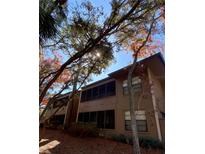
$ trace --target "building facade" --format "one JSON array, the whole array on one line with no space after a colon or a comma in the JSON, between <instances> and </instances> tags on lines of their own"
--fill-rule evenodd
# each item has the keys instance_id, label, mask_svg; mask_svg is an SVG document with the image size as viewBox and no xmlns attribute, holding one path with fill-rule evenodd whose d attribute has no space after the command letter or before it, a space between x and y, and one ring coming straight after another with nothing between
<instances>
[{"instance_id":1,"label":"building facade","mask_svg":"<svg viewBox=\"0 0 205 154\"><path fill-rule=\"evenodd\" d=\"M97 127L102 129L105 134L118 134L131 135L131 121L130 117L128 96L127 79L128 73L130 66L129 66L109 74L109 77L86 86L82 88L80 100L78 107L78 113L76 121L79 122L92 123L96 124ZM160 140L164 140L165 134L165 75L165 65L164 60L160 53L158 53L138 62L138 66L135 71L132 80L132 87L134 92L135 108L136 119L139 136L146 136L156 138ZM142 65L143 69L139 69Z\"/></svg>"}]
</instances>

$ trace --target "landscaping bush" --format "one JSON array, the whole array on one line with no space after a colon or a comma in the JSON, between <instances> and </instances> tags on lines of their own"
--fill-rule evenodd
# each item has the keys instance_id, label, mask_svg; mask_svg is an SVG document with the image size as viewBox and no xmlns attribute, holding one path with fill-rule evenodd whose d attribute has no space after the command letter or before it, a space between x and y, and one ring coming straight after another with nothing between
<instances>
[{"instance_id":1,"label":"landscaping bush","mask_svg":"<svg viewBox=\"0 0 205 154\"><path fill-rule=\"evenodd\" d=\"M148 137L150 138L146 137L139 137L139 142L141 147L148 149L148 148L157 149L164 149L165 145L164 147L164 142L160 141L157 139L152 138Z\"/></svg>"},{"instance_id":2,"label":"landscaping bush","mask_svg":"<svg viewBox=\"0 0 205 154\"><path fill-rule=\"evenodd\" d=\"M126 136L122 134L118 135L114 134L116 135L112 135L112 139L119 142L126 143L127 143L127 137Z\"/></svg>"},{"instance_id":3,"label":"landscaping bush","mask_svg":"<svg viewBox=\"0 0 205 154\"><path fill-rule=\"evenodd\" d=\"M163 144L165 143L153 138L143 137L139 137L139 141L140 147L147 149L164 149L165 145ZM126 136L122 134L118 135L112 135L112 138L111 139L122 143L133 144L132 137L130 136Z\"/></svg>"},{"instance_id":4,"label":"landscaping bush","mask_svg":"<svg viewBox=\"0 0 205 154\"><path fill-rule=\"evenodd\" d=\"M68 131L68 132L71 136L80 137L97 137L99 133L98 129L95 126L95 125L88 123L74 123L76 124L72 124L71 127L69 127L67 131Z\"/></svg>"}]
</instances>

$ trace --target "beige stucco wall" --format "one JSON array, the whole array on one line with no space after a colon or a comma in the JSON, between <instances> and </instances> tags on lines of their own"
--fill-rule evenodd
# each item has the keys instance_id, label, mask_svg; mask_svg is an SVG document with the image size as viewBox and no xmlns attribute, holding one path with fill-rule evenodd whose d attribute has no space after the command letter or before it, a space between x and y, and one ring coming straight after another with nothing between
<instances>
[{"instance_id":1,"label":"beige stucco wall","mask_svg":"<svg viewBox=\"0 0 205 154\"><path fill-rule=\"evenodd\" d=\"M116 131L117 133L131 135L131 131L126 131L125 128L125 120L124 113L129 110L128 96L124 95L123 94L123 89L122 84L124 80L126 80L127 77L120 77L122 78L118 78L116 83L117 87L117 94L116 113ZM157 137L157 134L155 121L154 117L153 108L152 102L151 95L148 95L146 99L142 99L142 100L139 105L139 110L145 110L147 121L148 132L139 132L139 135L142 136L146 136ZM137 96L136 94L136 99L135 110L137 110Z\"/></svg>"},{"instance_id":2,"label":"beige stucco wall","mask_svg":"<svg viewBox=\"0 0 205 154\"><path fill-rule=\"evenodd\" d=\"M101 111L115 109L116 101L117 103L117 98L114 96L110 96L102 98L89 101L81 102L79 106L78 112L84 112ZM95 85L88 87L91 88L107 83L111 81L113 81L113 79L109 80L107 80L98 84L95 84Z\"/></svg>"},{"instance_id":3,"label":"beige stucco wall","mask_svg":"<svg viewBox=\"0 0 205 154\"><path fill-rule=\"evenodd\" d=\"M165 101L164 88L157 77L158 76L156 76L152 73L151 73L153 81L153 86L154 94L156 98L156 100L157 106L159 111L163 111L164 113L165 109ZM161 81L163 82L164 79L160 78Z\"/></svg>"},{"instance_id":4,"label":"beige stucco wall","mask_svg":"<svg viewBox=\"0 0 205 154\"><path fill-rule=\"evenodd\" d=\"M112 96L86 102L80 103L79 108L79 112L83 112L100 111L114 109L115 111L115 129L108 130L108 129L105 130L106 132L113 133L131 135L131 131L126 131L125 128L125 120L124 113L129 110L128 96L123 95L123 81L127 79L127 76L121 76L116 78L115 77L116 85L116 96ZM156 124L153 107L152 99L151 94L147 96L147 98L142 100L139 106L139 110L145 110L146 114L147 122L148 132L140 132L139 135L142 136L148 136L152 137L157 138L157 131ZM163 95L162 90L158 84L159 84L155 78L155 80L157 87L153 90L157 90L157 93L160 97L161 99L161 95ZM109 82L110 81L104 81L99 84L91 86L92 87ZM162 107L164 102L162 100ZM154 77L154 75L152 72L152 76ZM137 111L137 105L136 107L135 105L136 109Z\"/></svg>"},{"instance_id":5,"label":"beige stucco wall","mask_svg":"<svg viewBox=\"0 0 205 154\"><path fill-rule=\"evenodd\" d=\"M163 140L165 137L165 119L162 119L160 113L160 112L164 112L165 114L165 93L164 82L164 78L160 77L162 76L159 77L153 74L155 73L151 72L151 75L153 83L153 93L155 97L156 101L157 110L159 114L159 119L160 127L162 138Z\"/></svg>"},{"instance_id":6,"label":"beige stucco wall","mask_svg":"<svg viewBox=\"0 0 205 154\"><path fill-rule=\"evenodd\" d=\"M83 102L81 102L79 108L79 112L86 112L97 111L101 111L115 109L116 99L116 97L114 96L111 96L107 97L99 99Z\"/></svg>"}]
</instances>

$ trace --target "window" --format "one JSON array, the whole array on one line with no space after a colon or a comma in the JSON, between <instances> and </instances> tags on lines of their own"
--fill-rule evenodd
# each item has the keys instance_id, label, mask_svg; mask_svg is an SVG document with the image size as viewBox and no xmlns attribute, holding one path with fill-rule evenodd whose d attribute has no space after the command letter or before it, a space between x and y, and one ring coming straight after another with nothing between
<instances>
[{"instance_id":1,"label":"window","mask_svg":"<svg viewBox=\"0 0 205 154\"><path fill-rule=\"evenodd\" d=\"M83 122L83 113L79 113L78 117L78 121L81 122Z\"/></svg>"},{"instance_id":2,"label":"window","mask_svg":"<svg viewBox=\"0 0 205 154\"><path fill-rule=\"evenodd\" d=\"M115 85L115 81L113 81L107 84L107 96L110 96L115 95L115 89L116 89Z\"/></svg>"},{"instance_id":3,"label":"window","mask_svg":"<svg viewBox=\"0 0 205 154\"><path fill-rule=\"evenodd\" d=\"M147 122L146 118L145 111L135 111L136 118L137 128L139 132L147 132ZM130 113L131 112L127 111L125 113L125 130L131 130L131 120Z\"/></svg>"},{"instance_id":4,"label":"window","mask_svg":"<svg viewBox=\"0 0 205 154\"><path fill-rule=\"evenodd\" d=\"M139 132L147 132L147 121L145 120L138 120L136 121L137 123L137 128Z\"/></svg>"},{"instance_id":5,"label":"window","mask_svg":"<svg viewBox=\"0 0 205 154\"><path fill-rule=\"evenodd\" d=\"M139 84L134 84L133 86L133 90L135 93L140 91L142 87L141 88L141 83L137 83Z\"/></svg>"},{"instance_id":6,"label":"window","mask_svg":"<svg viewBox=\"0 0 205 154\"><path fill-rule=\"evenodd\" d=\"M85 112L87 113L84 113L84 117L83 121L85 122L89 122L89 112Z\"/></svg>"},{"instance_id":7,"label":"window","mask_svg":"<svg viewBox=\"0 0 205 154\"><path fill-rule=\"evenodd\" d=\"M90 112L90 122L96 122L97 120L97 112Z\"/></svg>"},{"instance_id":8,"label":"window","mask_svg":"<svg viewBox=\"0 0 205 154\"><path fill-rule=\"evenodd\" d=\"M82 91L81 100L81 102L88 101L88 100L92 100L108 96L112 96L116 94L115 89L116 89L115 82L116 81L112 81L110 82L96 87L86 90Z\"/></svg>"},{"instance_id":9,"label":"window","mask_svg":"<svg viewBox=\"0 0 205 154\"><path fill-rule=\"evenodd\" d=\"M97 127L100 128L104 128L104 111L100 111L98 112L97 123Z\"/></svg>"},{"instance_id":10,"label":"window","mask_svg":"<svg viewBox=\"0 0 205 154\"><path fill-rule=\"evenodd\" d=\"M101 97L105 96L106 92L105 85L101 85L100 87L99 85L99 96Z\"/></svg>"},{"instance_id":11,"label":"window","mask_svg":"<svg viewBox=\"0 0 205 154\"><path fill-rule=\"evenodd\" d=\"M89 89L88 91L87 89L87 95L86 96L87 98L85 99L90 100L92 96L92 91L91 90L93 89Z\"/></svg>"},{"instance_id":12,"label":"window","mask_svg":"<svg viewBox=\"0 0 205 154\"><path fill-rule=\"evenodd\" d=\"M128 87L126 86L127 87L123 87L123 95L127 95L128 93Z\"/></svg>"},{"instance_id":13,"label":"window","mask_svg":"<svg viewBox=\"0 0 205 154\"><path fill-rule=\"evenodd\" d=\"M86 99L86 91L82 91L81 100L81 101L85 101Z\"/></svg>"},{"instance_id":14,"label":"window","mask_svg":"<svg viewBox=\"0 0 205 154\"><path fill-rule=\"evenodd\" d=\"M109 110L105 111L91 112L89 112L79 113L78 117L78 121L81 122L96 123L96 125L98 128L102 128L113 129L115 128L115 119L114 110Z\"/></svg>"},{"instance_id":15,"label":"window","mask_svg":"<svg viewBox=\"0 0 205 154\"><path fill-rule=\"evenodd\" d=\"M135 84L137 85L133 85L133 88L132 86L134 93L135 93L139 92L141 89L141 84ZM123 95L128 95L128 87L123 87Z\"/></svg>"},{"instance_id":16,"label":"window","mask_svg":"<svg viewBox=\"0 0 205 154\"><path fill-rule=\"evenodd\" d=\"M114 110L108 110L110 111L106 111L105 114L105 128L107 128L114 129L114 125L115 121L114 116L115 118L114 114Z\"/></svg>"},{"instance_id":17,"label":"window","mask_svg":"<svg viewBox=\"0 0 205 154\"><path fill-rule=\"evenodd\" d=\"M129 120L125 120L125 130L131 130L131 121Z\"/></svg>"},{"instance_id":18,"label":"window","mask_svg":"<svg viewBox=\"0 0 205 154\"><path fill-rule=\"evenodd\" d=\"M140 91L142 87L141 88L142 84L141 86L141 79L139 77L136 77L132 78L132 86L134 93L136 93ZM128 93L128 85L127 80L124 80L123 83L123 95L127 95Z\"/></svg>"},{"instance_id":19,"label":"window","mask_svg":"<svg viewBox=\"0 0 205 154\"><path fill-rule=\"evenodd\" d=\"M93 87L93 98L98 98L99 96L99 87L95 87L94 89Z\"/></svg>"}]
</instances>

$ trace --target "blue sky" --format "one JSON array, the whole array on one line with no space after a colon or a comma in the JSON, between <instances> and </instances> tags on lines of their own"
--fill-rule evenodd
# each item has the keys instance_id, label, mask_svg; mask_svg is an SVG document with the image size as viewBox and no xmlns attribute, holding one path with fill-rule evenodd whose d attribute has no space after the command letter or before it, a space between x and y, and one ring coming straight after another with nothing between
<instances>
[{"instance_id":1,"label":"blue sky","mask_svg":"<svg viewBox=\"0 0 205 154\"><path fill-rule=\"evenodd\" d=\"M92 83L94 82L102 79L108 77L108 74L126 66L132 63L133 60L132 53L127 51L119 51L119 52L114 52L115 62L113 63L108 67L99 75L93 75L92 77L92 81L88 83ZM108 15L110 14L111 10L111 6L110 4L111 0L90 0L94 6L98 6L96 7L102 6L105 14ZM159 39L160 39L164 40L164 36L155 36ZM84 1L82 0L78 0L79 3ZM74 4L74 1L71 1L72 4Z\"/></svg>"},{"instance_id":2,"label":"blue sky","mask_svg":"<svg viewBox=\"0 0 205 154\"><path fill-rule=\"evenodd\" d=\"M94 82L96 81L107 77L107 73L108 74L114 71L126 66L131 63L133 59L132 54L131 52L124 51L114 52L115 61L108 67L99 75L93 75L92 77L92 81L90 83ZM102 6L104 11L105 16L106 15L109 15L111 11L111 7L110 2L112 0L90 0L95 7L99 7ZM76 1L74 0L70 1L69 1L68 7L69 5L71 6L76 4ZM77 3L79 4L84 1L82 0L77 0Z\"/></svg>"},{"instance_id":3,"label":"blue sky","mask_svg":"<svg viewBox=\"0 0 205 154\"><path fill-rule=\"evenodd\" d=\"M88 84L102 79L108 77L107 74L108 74L126 66L132 63L133 60L132 53L127 51L120 51L118 52L114 52L115 62L114 62L108 67L99 75L92 75L92 82L91 80ZM112 0L104 0L106 1L100 0L90 0L94 6L98 7L102 6L104 11L104 14L109 15L111 11L111 7L110 2ZM76 1L74 0L71 1L70 0L68 6L71 7L76 5ZM159 39L164 40L164 36L156 36L158 40ZM77 3L79 4L84 1L82 0L77 0Z\"/></svg>"},{"instance_id":4,"label":"blue sky","mask_svg":"<svg viewBox=\"0 0 205 154\"><path fill-rule=\"evenodd\" d=\"M115 61L114 63L113 63L107 68L99 75L95 76L97 75L93 75L93 79L92 77L93 80L90 83L94 82L101 79L108 77L107 74L108 74L115 71L128 65L132 63L133 59L131 52L121 51L117 52L114 53Z\"/></svg>"},{"instance_id":5,"label":"blue sky","mask_svg":"<svg viewBox=\"0 0 205 154\"><path fill-rule=\"evenodd\" d=\"M114 52L115 61L108 67L99 75L93 75L92 77L92 81L90 83L94 82L107 77L107 73L108 74L121 68L126 66L131 63L133 59L132 54L131 52L124 51ZM112 0L90 0L94 6L98 7L102 6L105 14L108 15L109 15L111 11L111 7L110 2ZM78 3L83 2L83 0L78 0ZM71 1L71 4L74 4L74 1Z\"/></svg>"}]
</instances>

